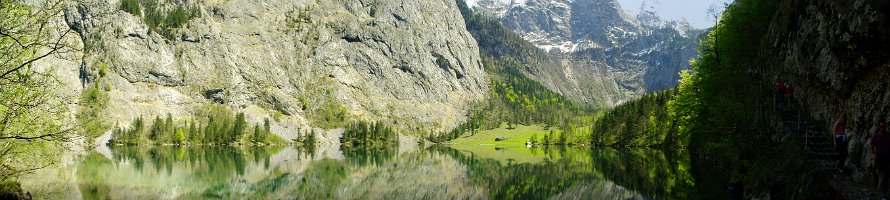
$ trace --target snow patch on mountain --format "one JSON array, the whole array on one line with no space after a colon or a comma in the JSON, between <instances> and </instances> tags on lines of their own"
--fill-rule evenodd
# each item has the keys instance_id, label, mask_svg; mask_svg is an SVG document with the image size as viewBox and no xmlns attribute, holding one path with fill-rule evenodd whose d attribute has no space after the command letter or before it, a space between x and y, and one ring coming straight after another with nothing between
<instances>
[{"instance_id":1,"label":"snow patch on mountain","mask_svg":"<svg viewBox=\"0 0 890 200\"><path fill-rule=\"evenodd\" d=\"M514 5L512 4L520 5L524 4L528 1L526 0L465 0L466 4L470 7L475 7L479 5L480 5L480 3L484 4L497 5Z\"/></svg>"},{"instance_id":2,"label":"snow patch on mountain","mask_svg":"<svg viewBox=\"0 0 890 200\"><path fill-rule=\"evenodd\" d=\"M679 71L689 68L689 60L697 55L696 46L703 30L692 28L687 21L663 20L650 9L635 15L629 15L616 0L471 0L467 3L477 12L498 18L503 25L537 47L555 56L567 69L551 70L552 75L542 75L541 82L557 92L576 90L599 84L601 91L592 90L579 92L584 95L600 95L607 101L605 105L613 105L647 92L656 91L675 86L679 77ZM564 84L554 86L547 83L560 83ZM533 75L538 72L530 71Z\"/></svg>"}]
</instances>

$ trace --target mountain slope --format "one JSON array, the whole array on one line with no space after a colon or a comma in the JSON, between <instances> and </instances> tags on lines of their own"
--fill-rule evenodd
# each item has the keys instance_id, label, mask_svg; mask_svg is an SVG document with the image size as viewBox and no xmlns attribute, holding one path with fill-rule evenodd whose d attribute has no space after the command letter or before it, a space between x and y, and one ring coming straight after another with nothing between
<instances>
[{"instance_id":1,"label":"mountain slope","mask_svg":"<svg viewBox=\"0 0 890 200\"><path fill-rule=\"evenodd\" d=\"M472 102L483 101L486 97L489 82L484 74L476 43L467 31L454 2L450 0L418 1L400 1L392 0L331 2L309 0L287 1L270 0L256 1L235 0L218 2L169 2L143 1L135 11L122 9L117 2L76 2L65 11L64 21L79 34L86 51L79 57L48 60L44 65L81 63L77 72L59 72L68 85L79 85L78 90L65 91L70 97L94 87L107 93L108 101L103 110L103 121L126 123L134 117L173 114L176 119L188 119L201 104L224 104L246 113L250 122L260 122L264 118L276 118L272 131L291 139L293 129L313 127L337 127L344 118L372 119L385 121L407 129L420 128L436 130L449 130L463 120ZM187 11L185 21L172 21L177 14L178 9Z\"/></svg>"},{"instance_id":2,"label":"mountain slope","mask_svg":"<svg viewBox=\"0 0 890 200\"><path fill-rule=\"evenodd\" d=\"M651 12L643 12L638 16L628 16L615 0L543 0L513 1L481 0L471 3L475 10L497 19L505 26L523 38L551 55L561 70L538 70L544 72L528 71L538 80L552 89L581 102L589 104L602 104L610 107L644 93L657 91L676 86L679 77L678 72L689 67L688 61L697 55L696 47L700 38L704 31L691 28L687 23L662 21ZM592 100L590 96L600 96Z\"/></svg>"},{"instance_id":3,"label":"mountain slope","mask_svg":"<svg viewBox=\"0 0 890 200\"><path fill-rule=\"evenodd\" d=\"M459 0L458 4L467 24L467 29L479 43L482 53L495 60L511 61L511 67L515 68L525 76L544 85L551 90L578 102L590 105L609 106L610 102L616 102L614 97L619 91L614 82L603 70L588 68L582 73L576 73L570 61L544 51L504 26L498 19L485 14L483 10L472 10ZM574 75L585 76L585 82L579 82Z\"/></svg>"}]
</instances>

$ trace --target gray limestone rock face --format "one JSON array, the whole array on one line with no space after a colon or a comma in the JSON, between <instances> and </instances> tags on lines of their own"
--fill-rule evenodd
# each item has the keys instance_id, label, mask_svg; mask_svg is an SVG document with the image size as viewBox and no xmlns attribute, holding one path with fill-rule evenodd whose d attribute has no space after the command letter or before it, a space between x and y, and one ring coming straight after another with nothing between
<instances>
[{"instance_id":1,"label":"gray limestone rock face","mask_svg":"<svg viewBox=\"0 0 890 200\"><path fill-rule=\"evenodd\" d=\"M484 74L476 42L468 32L453 0L351 0L331 1L236 0L226 1L177 2L196 9L198 16L186 23L184 27L171 30L172 38L162 36L147 25L143 18L120 10L118 1L76 1L64 13L65 20L87 46L82 62L83 76L78 84L87 85L99 79L111 85L108 118L125 124L137 116L174 114L175 118L188 116L197 105L212 103L226 104L238 111L245 111L252 124L280 112L288 122L274 125L281 129L313 126L307 119L308 111L331 101L342 106L351 118L384 121L409 130L448 130L464 120L471 103L486 100L489 82ZM97 76L100 64L108 67L107 77ZM285 139L294 137L285 133Z\"/></svg>"},{"instance_id":2,"label":"gray limestone rock face","mask_svg":"<svg viewBox=\"0 0 890 200\"><path fill-rule=\"evenodd\" d=\"M768 68L785 75L773 79L790 83L795 89L795 99L802 105L801 112L815 119L817 129L822 130L826 137L830 136L833 125L842 111L846 111L847 123L846 129L851 139L849 148L850 156L848 164L858 170L853 176L860 180L869 177L867 167L872 161L866 148L869 140L876 131L878 121L887 122L890 117L890 82L885 78L890 77L890 28L887 19L890 6L887 2L862 0L838 2L832 1L791 0L782 2L766 36L764 57L773 58L769 61L776 64Z\"/></svg>"}]
</instances>

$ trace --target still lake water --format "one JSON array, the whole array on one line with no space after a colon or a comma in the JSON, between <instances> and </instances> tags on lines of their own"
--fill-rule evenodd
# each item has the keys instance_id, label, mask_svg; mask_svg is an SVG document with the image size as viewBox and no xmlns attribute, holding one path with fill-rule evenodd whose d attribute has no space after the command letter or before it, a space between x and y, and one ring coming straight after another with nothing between
<instances>
[{"instance_id":1,"label":"still lake water","mask_svg":"<svg viewBox=\"0 0 890 200\"><path fill-rule=\"evenodd\" d=\"M393 149L353 152L311 150L287 147L240 148L235 147L116 147L79 156L69 156L62 164L43 169L22 179L23 189L32 193L36 199L549 199L688 199L694 184L690 171L688 155L677 155L653 149L567 148L498 148L487 146L437 146L403 152Z\"/></svg>"}]
</instances>

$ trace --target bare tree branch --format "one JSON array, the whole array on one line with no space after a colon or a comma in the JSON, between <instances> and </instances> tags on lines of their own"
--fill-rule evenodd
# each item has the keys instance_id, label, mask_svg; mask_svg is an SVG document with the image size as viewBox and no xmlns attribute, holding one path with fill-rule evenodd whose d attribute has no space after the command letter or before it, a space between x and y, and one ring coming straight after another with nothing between
<instances>
[{"instance_id":1,"label":"bare tree branch","mask_svg":"<svg viewBox=\"0 0 890 200\"><path fill-rule=\"evenodd\" d=\"M0 137L0 139L7 139L26 140L35 140L40 139L49 140L44 138L49 138L55 135L51 134L46 134L44 135L33 137L14 136L10 136Z\"/></svg>"},{"instance_id":2,"label":"bare tree branch","mask_svg":"<svg viewBox=\"0 0 890 200\"><path fill-rule=\"evenodd\" d=\"M4 78L8 75L21 69L30 64L46 57L53 54L62 47L60 47L61 42L67 35L67 34L71 32L70 28L59 37L53 45L54 45L49 52L40 56L27 61L23 63L17 67L9 70L1 75L0 74L0 78Z\"/></svg>"},{"instance_id":3,"label":"bare tree branch","mask_svg":"<svg viewBox=\"0 0 890 200\"><path fill-rule=\"evenodd\" d=\"M22 48L26 48L26 46L17 38L11 35L6 33L2 30L0 30L0 36L2 36L10 38L14 41Z\"/></svg>"},{"instance_id":4,"label":"bare tree branch","mask_svg":"<svg viewBox=\"0 0 890 200\"><path fill-rule=\"evenodd\" d=\"M31 137L14 135L12 136L4 136L0 137L0 140L28 140L26 141L38 140L53 141L54 137L56 139L60 139L65 140L65 138L58 138L56 137L64 135L64 133L69 132L73 130L73 128L68 128L70 129L65 129L61 131L46 134L38 136Z\"/></svg>"}]
</instances>

